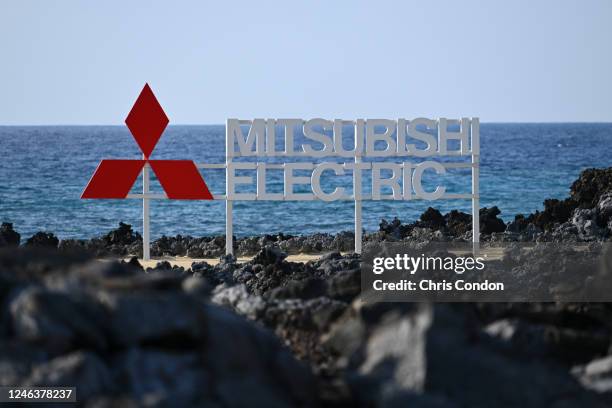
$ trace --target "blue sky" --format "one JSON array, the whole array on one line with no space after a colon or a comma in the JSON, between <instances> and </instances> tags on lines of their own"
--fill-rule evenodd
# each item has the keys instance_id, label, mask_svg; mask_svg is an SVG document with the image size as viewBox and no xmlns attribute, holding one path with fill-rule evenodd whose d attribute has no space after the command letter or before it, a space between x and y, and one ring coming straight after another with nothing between
<instances>
[{"instance_id":1,"label":"blue sky","mask_svg":"<svg viewBox=\"0 0 612 408\"><path fill-rule=\"evenodd\" d=\"M121 124L144 83L149 82L173 124L223 123L227 117L313 117L340 118L478 116L483 122L612 121L612 0L428 1L182 1L178 2L124 1L2 1L0 8L0 124Z\"/></svg>"}]
</instances>

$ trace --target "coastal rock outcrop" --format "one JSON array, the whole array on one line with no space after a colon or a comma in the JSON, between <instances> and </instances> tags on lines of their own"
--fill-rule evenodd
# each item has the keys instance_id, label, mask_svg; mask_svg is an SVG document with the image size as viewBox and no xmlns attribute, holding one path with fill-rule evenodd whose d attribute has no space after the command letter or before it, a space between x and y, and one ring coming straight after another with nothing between
<instances>
[{"instance_id":1,"label":"coastal rock outcrop","mask_svg":"<svg viewBox=\"0 0 612 408\"><path fill-rule=\"evenodd\" d=\"M497 206L490 208L482 208L479 210L480 232L484 234L488 234L504 232L506 228L505 222L497 217L501 212Z\"/></svg>"},{"instance_id":2,"label":"coastal rock outcrop","mask_svg":"<svg viewBox=\"0 0 612 408\"><path fill-rule=\"evenodd\" d=\"M226 281L213 290L213 301L268 327L288 345L296 356L309 362L324 385L319 390L326 403L356 406L464 406L487 407L494 405L538 407L549 403L572 406L606 406L610 401L608 397L580 383L594 380L583 375L578 379L573 367L590 361L608 353L612 333L606 316L611 310L608 305L550 304L483 304L431 305L420 303L362 303L358 296L360 292L359 257L331 253L323 259L302 265L282 260L265 268L258 263L234 264L234 283ZM528 273L554 273L558 265L543 260L541 264L527 264ZM511 390L498 384L514 384ZM536 377L537 387L533 387L532 375ZM471 372L465 376L466 366Z\"/></svg>"},{"instance_id":3,"label":"coastal rock outcrop","mask_svg":"<svg viewBox=\"0 0 612 408\"><path fill-rule=\"evenodd\" d=\"M612 220L612 191L604 193L600 196L599 201L597 205L598 221L599 225L604 226L608 226Z\"/></svg>"},{"instance_id":4,"label":"coastal rock outcrop","mask_svg":"<svg viewBox=\"0 0 612 408\"><path fill-rule=\"evenodd\" d=\"M19 246L21 237L20 234L13 229L13 224L11 223L3 222L0 228L0 247L9 246Z\"/></svg>"},{"instance_id":5,"label":"coastal rock outcrop","mask_svg":"<svg viewBox=\"0 0 612 408\"><path fill-rule=\"evenodd\" d=\"M25 246L35 247L39 247L58 248L59 240L53 233L40 231L36 233L31 237L26 240Z\"/></svg>"},{"instance_id":6,"label":"coastal rock outcrop","mask_svg":"<svg viewBox=\"0 0 612 408\"><path fill-rule=\"evenodd\" d=\"M45 386L76 386L80 404L124 401L126 395L135 406L245 406L250 405L287 407L317 405L316 383L309 369L294 359L273 334L220 307L211 304L197 291L185 291L183 283L187 278L155 269L145 273L133 265L76 258L66 254L21 249L0 253L0 299L7 309L2 315L0 339L4 351L21 349L20 353L3 359L0 374L0 385Z\"/></svg>"},{"instance_id":7,"label":"coastal rock outcrop","mask_svg":"<svg viewBox=\"0 0 612 408\"><path fill-rule=\"evenodd\" d=\"M505 224L500 217L501 211L498 207L481 208L479 213L481 240L522 241L602 241L612 238L612 168L606 169L586 169L570 187L570 196L565 199L548 199L543 202L544 209L528 215L518 214L513 221ZM471 241L471 215L457 210L452 210L445 214L429 206L414 223L403 223L396 217L390 220L382 219L378 231L363 234L363 242L400 241L404 240L423 241L431 240L442 241ZM234 251L239 256L253 256L267 247L274 247L289 255L301 253L323 253L331 251L350 252L354 247L354 232L344 231L336 234L319 233L297 236L280 233L249 237L234 237ZM26 245L59 247L63 251L86 251L98 257L117 256L142 256L142 237L128 224L120 223L117 228L102 236L90 239L64 239L58 243L52 233L39 232L26 241ZM196 237L177 235L172 237L164 235L151 243L151 256L184 256L209 259L221 256L225 253L225 236ZM0 229L0 246L18 245L20 236L10 223L3 223Z\"/></svg>"},{"instance_id":8,"label":"coastal rock outcrop","mask_svg":"<svg viewBox=\"0 0 612 408\"><path fill-rule=\"evenodd\" d=\"M430 207L420 216L419 220L411 224L404 224L396 217L390 222L384 219L380 222L379 231L382 235L382 240L396 240L409 239L426 240L430 239L445 240L462 237L467 233L471 232L472 226L472 215L455 210L443 215L436 209ZM479 213L480 227L481 234L489 235L495 233L500 233L506 231L506 224L497 216L502 213L497 206L490 208L481 208Z\"/></svg>"},{"instance_id":9,"label":"coastal rock outcrop","mask_svg":"<svg viewBox=\"0 0 612 408\"><path fill-rule=\"evenodd\" d=\"M603 169L589 168L580 173L578 180L574 181L570 188L570 198L581 208L592 208L596 206L604 194L608 192L612 192L612 167Z\"/></svg>"},{"instance_id":10,"label":"coastal rock outcrop","mask_svg":"<svg viewBox=\"0 0 612 408\"><path fill-rule=\"evenodd\" d=\"M543 212L537 211L526 218L526 221L535 225L543 230L549 230L554 229L556 225L565 223L575 214L577 209L594 209L598 212L604 211L602 215L605 220L608 217L610 204L608 203L609 195L612 191L612 168L600 169L591 169L584 170L576 181L574 181L570 188L570 196L566 199L562 200L554 199L548 199L544 201L544 208Z\"/></svg>"}]
</instances>

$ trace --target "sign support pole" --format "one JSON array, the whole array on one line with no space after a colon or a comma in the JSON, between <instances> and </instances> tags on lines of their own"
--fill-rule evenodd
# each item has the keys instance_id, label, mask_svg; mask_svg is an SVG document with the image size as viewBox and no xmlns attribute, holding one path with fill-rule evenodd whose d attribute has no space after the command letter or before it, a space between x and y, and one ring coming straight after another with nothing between
<instances>
[{"instance_id":1,"label":"sign support pole","mask_svg":"<svg viewBox=\"0 0 612 408\"><path fill-rule=\"evenodd\" d=\"M230 165L232 161L231 152L234 146L230 146L229 121L226 124L226 194L225 206L226 210L226 238L225 243L226 251L226 255L233 255L233 203L229 197L229 188L230 184L229 180L230 174Z\"/></svg>"},{"instance_id":2,"label":"sign support pole","mask_svg":"<svg viewBox=\"0 0 612 408\"><path fill-rule=\"evenodd\" d=\"M480 207L479 200L479 118L472 118L471 135L472 165L472 222L473 226L472 230L473 244L473 252L475 256L479 253L480 247L480 232L479 211Z\"/></svg>"},{"instance_id":3,"label":"sign support pole","mask_svg":"<svg viewBox=\"0 0 612 408\"><path fill-rule=\"evenodd\" d=\"M233 214L233 204L230 199L226 199L226 255L233 255L233 222L232 218Z\"/></svg>"},{"instance_id":4,"label":"sign support pole","mask_svg":"<svg viewBox=\"0 0 612 408\"><path fill-rule=\"evenodd\" d=\"M150 230L149 226L150 214L150 210L149 206L150 204L148 195L149 191L149 165L145 164L143 171L143 237L142 235L143 243L143 261L147 261L150 260Z\"/></svg>"},{"instance_id":5,"label":"sign support pole","mask_svg":"<svg viewBox=\"0 0 612 408\"><path fill-rule=\"evenodd\" d=\"M362 252L362 203L360 199L355 198L355 225L354 252L357 254L361 254Z\"/></svg>"},{"instance_id":6,"label":"sign support pole","mask_svg":"<svg viewBox=\"0 0 612 408\"><path fill-rule=\"evenodd\" d=\"M356 193L356 188L355 184L356 180L354 180L353 192L355 209L354 220L355 227L354 236L354 251L357 255L362 253L362 204L361 197L358 197ZM354 131L355 135L355 164L361 163L361 158L360 153L358 149L358 136L357 134L358 128L357 124ZM357 169L354 171L358 171Z\"/></svg>"}]
</instances>

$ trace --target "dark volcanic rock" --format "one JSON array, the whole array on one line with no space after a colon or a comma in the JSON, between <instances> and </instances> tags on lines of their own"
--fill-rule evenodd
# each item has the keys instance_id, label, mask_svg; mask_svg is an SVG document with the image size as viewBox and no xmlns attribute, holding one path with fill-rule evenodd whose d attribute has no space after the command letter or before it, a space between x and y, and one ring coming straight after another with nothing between
<instances>
[{"instance_id":1,"label":"dark volcanic rock","mask_svg":"<svg viewBox=\"0 0 612 408\"><path fill-rule=\"evenodd\" d=\"M34 346L25 344L21 341L13 339L9 340L4 339L0 341L0 386L15 386L15 384L21 384L29 375L35 365L44 362L48 359L47 353Z\"/></svg>"},{"instance_id":2,"label":"dark volcanic rock","mask_svg":"<svg viewBox=\"0 0 612 408\"><path fill-rule=\"evenodd\" d=\"M420 220L423 226L436 230L444 228L446 225L445 219L441 213L436 209L430 207L420 216Z\"/></svg>"},{"instance_id":3,"label":"dark volcanic rock","mask_svg":"<svg viewBox=\"0 0 612 408\"><path fill-rule=\"evenodd\" d=\"M268 245L261 250L253 259L253 264L259 264L265 266L279 264L287 257L287 254L283 252L280 248L276 246Z\"/></svg>"},{"instance_id":4,"label":"dark volcanic rock","mask_svg":"<svg viewBox=\"0 0 612 408\"><path fill-rule=\"evenodd\" d=\"M471 230L472 227L471 222L472 218L470 214L468 214L455 210L453 210L445 215L445 219L448 230L450 234L457 237L462 235Z\"/></svg>"},{"instance_id":5,"label":"dark volcanic rock","mask_svg":"<svg viewBox=\"0 0 612 408\"><path fill-rule=\"evenodd\" d=\"M504 232L506 228L505 222L497 217L501 212L496 205L490 209L486 208L481 208L479 213L480 223L480 232L485 234L489 234L499 232Z\"/></svg>"},{"instance_id":6,"label":"dark volcanic rock","mask_svg":"<svg viewBox=\"0 0 612 408\"><path fill-rule=\"evenodd\" d=\"M520 356L526 358L534 358L544 361L560 361L573 364L584 362L606 353L610 343L608 330L602 329L597 330L571 327L561 327L545 322L531 322L517 318L497 320L485 327L484 331L489 335L500 341L499 350L511 356Z\"/></svg>"},{"instance_id":7,"label":"dark volcanic rock","mask_svg":"<svg viewBox=\"0 0 612 408\"><path fill-rule=\"evenodd\" d=\"M212 306L208 315L206 350L204 350L205 366L209 368L209 376L213 384L213 390L220 400L220 406L277 406L281 407L302 406L314 406L317 397L314 380L309 370L293 358L287 350L281 347L280 343L271 333L249 325L240 317L230 312Z\"/></svg>"},{"instance_id":8,"label":"dark volcanic rock","mask_svg":"<svg viewBox=\"0 0 612 408\"><path fill-rule=\"evenodd\" d=\"M549 363L535 359L521 359L513 355L501 354L487 344L478 341L474 338L475 322L474 317L462 312L463 307L451 307L447 305L437 305L434 309L431 325L426 334L426 352L427 370L424 390L435 395L443 395L460 406L478 407L505 406L539 407L544 406L590 406L603 407L609 405L605 398L584 389L567 370L560 369L559 365ZM499 384L511 384L511 386L503 386Z\"/></svg>"},{"instance_id":9,"label":"dark volcanic rock","mask_svg":"<svg viewBox=\"0 0 612 408\"><path fill-rule=\"evenodd\" d=\"M58 238L54 234L47 232L41 232L36 233L31 237L27 239L25 245L31 247L42 247L57 248L59 243Z\"/></svg>"},{"instance_id":10,"label":"dark volcanic rock","mask_svg":"<svg viewBox=\"0 0 612 408\"><path fill-rule=\"evenodd\" d=\"M85 351L78 351L73 353L58 357L45 363L37 365L33 368L30 377L23 382L22 386L54 387L69 386L76 387L77 396L77 400L82 402L104 393L113 393L118 389L113 382L112 373L108 366L104 363L100 357L93 353Z\"/></svg>"},{"instance_id":11,"label":"dark volcanic rock","mask_svg":"<svg viewBox=\"0 0 612 408\"><path fill-rule=\"evenodd\" d=\"M594 360L583 366L577 366L572 369L572 372L575 376L585 388L602 393L610 393L612 390L612 356L606 356L606 357Z\"/></svg>"},{"instance_id":12,"label":"dark volcanic rock","mask_svg":"<svg viewBox=\"0 0 612 408\"><path fill-rule=\"evenodd\" d=\"M326 293L326 283L323 279L317 278L308 278L300 280L293 280L288 283L285 286L276 288L271 290L269 296L273 299L310 299L322 296Z\"/></svg>"},{"instance_id":13,"label":"dark volcanic rock","mask_svg":"<svg viewBox=\"0 0 612 408\"><path fill-rule=\"evenodd\" d=\"M598 221L601 226L607 226L610 221L612 221L612 192L607 192L601 196L597 205Z\"/></svg>"},{"instance_id":14,"label":"dark volcanic rock","mask_svg":"<svg viewBox=\"0 0 612 408\"><path fill-rule=\"evenodd\" d=\"M99 256L109 254L118 256L133 255L142 256L142 237L132 229L131 225L120 222L118 228L109 232L104 236L97 240L93 239L86 245L87 249L95 253Z\"/></svg>"},{"instance_id":15,"label":"dark volcanic rock","mask_svg":"<svg viewBox=\"0 0 612 408\"><path fill-rule=\"evenodd\" d=\"M591 168L583 171L580 175L578 179L574 182L570 188L572 200L581 208L594 208L598 203L600 198L603 194L612 190L612 168L600 169Z\"/></svg>"},{"instance_id":16,"label":"dark volcanic rock","mask_svg":"<svg viewBox=\"0 0 612 408\"><path fill-rule=\"evenodd\" d=\"M69 254L33 248L0 251L0 289L10 291L7 298L2 290L0 299L6 308L0 317L0 384L15 386L76 386L78 402L84 406L116 406L120 404L157 407L174 406L269 406L284 407L317 405L317 389L311 371L293 358L273 334L224 309L206 302L206 291L199 290L195 282L204 278L168 275L168 270L155 269L146 273L134 264L105 261L77 262ZM235 262L226 262L216 268L235 268ZM317 320L323 322L326 315L321 311Z\"/></svg>"},{"instance_id":17,"label":"dark volcanic rock","mask_svg":"<svg viewBox=\"0 0 612 408\"><path fill-rule=\"evenodd\" d=\"M379 230L389 236L396 239L400 239L405 236L409 232L410 228L407 226L403 226L400 220L396 216L390 223L386 219L382 219L379 225Z\"/></svg>"},{"instance_id":18,"label":"dark volcanic rock","mask_svg":"<svg viewBox=\"0 0 612 408\"><path fill-rule=\"evenodd\" d=\"M168 351L159 349L145 349L131 348L115 357L118 377L124 382L126 388L131 389L131 397L139 401L151 401L158 405L189 406L195 403L198 397L214 398L204 388L210 387L210 380L204 367L202 356L195 352Z\"/></svg>"},{"instance_id":19,"label":"dark volcanic rock","mask_svg":"<svg viewBox=\"0 0 612 408\"><path fill-rule=\"evenodd\" d=\"M556 223L563 223L569 220L573 211L577 206L576 202L571 199L560 200L554 199L548 199L544 201L544 212L536 211L535 213L528 216L526 221L533 224L539 228L545 230L551 229Z\"/></svg>"},{"instance_id":20,"label":"dark volcanic rock","mask_svg":"<svg viewBox=\"0 0 612 408\"><path fill-rule=\"evenodd\" d=\"M548 199L544 201L544 212L537 211L533 214L527 217L527 221L544 230L550 230L557 224L562 224L570 220L576 209L596 209L603 213L599 223L603 226L606 224L602 220L607 218L609 213L607 209L610 205L606 203L606 194L612 192L612 168L604 169L588 169L582 172L579 177L570 188L570 197L564 200L552 199ZM598 206L603 198L602 207Z\"/></svg>"},{"instance_id":21,"label":"dark volcanic rock","mask_svg":"<svg viewBox=\"0 0 612 408\"><path fill-rule=\"evenodd\" d=\"M68 351L80 347L90 347L102 350L106 348L107 342L104 331L107 327L105 312L101 306L82 296L53 292L36 288L31 288L22 292L10 305L13 331L18 339L36 346L40 346L47 350L55 353Z\"/></svg>"},{"instance_id":22,"label":"dark volcanic rock","mask_svg":"<svg viewBox=\"0 0 612 408\"><path fill-rule=\"evenodd\" d=\"M529 224L525 218L523 214L518 214L517 216L516 214L514 221L508 223L506 230L509 232L515 233L519 233L525 230Z\"/></svg>"},{"instance_id":23,"label":"dark volcanic rock","mask_svg":"<svg viewBox=\"0 0 612 408\"><path fill-rule=\"evenodd\" d=\"M570 222L576 229L579 238L586 241L600 238L606 235L605 228L600 227L598 221L597 213L596 209L585 209L577 208L574 212Z\"/></svg>"},{"instance_id":24,"label":"dark volcanic rock","mask_svg":"<svg viewBox=\"0 0 612 408\"><path fill-rule=\"evenodd\" d=\"M342 357L341 364L346 364L348 369L355 370L355 374L347 379L352 390L360 406L385 406L383 400L394 394L405 392L418 393L424 390L426 375L426 334L431 321L431 313L430 306L423 304L410 304L396 305L383 303L367 305L355 302L335 324L324 338L325 345Z\"/></svg>"},{"instance_id":25,"label":"dark volcanic rock","mask_svg":"<svg viewBox=\"0 0 612 408\"><path fill-rule=\"evenodd\" d=\"M123 347L141 344L173 345L192 344L203 339L205 323L204 309L198 300L190 296L179 293L161 293L114 294L102 293L98 296L102 304L109 310L110 318L108 330L112 343Z\"/></svg>"},{"instance_id":26,"label":"dark volcanic rock","mask_svg":"<svg viewBox=\"0 0 612 408\"><path fill-rule=\"evenodd\" d=\"M128 245L140 240L142 240L141 235L133 231L131 225L120 222L119 224L119 228L111 231L106 235L103 238L108 244L113 245Z\"/></svg>"},{"instance_id":27,"label":"dark volcanic rock","mask_svg":"<svg viewBox=\"0 0 612 408\"><path fill-rule=\"evenodd\" d=\"M86 240L72 239L63 239L59 241L58 249L62 252L89 251L91 250L90 243L91 241ZM97 254L97 252L104 252L107 250L104 248L100 248L99 251L90 251L94 254Z\"/></svg>"},{"instance_id":28,"label":"dark volcanic rock","mask_svg":"<svg viewBox=\"0 0 612 408\"><path fill-rule=\"evenodd\" d=\"M13 224L4 222L0 227L0 247L7 246L18 246L20 242L20 234L13 229Z\"/></svg>"}]
</instances>

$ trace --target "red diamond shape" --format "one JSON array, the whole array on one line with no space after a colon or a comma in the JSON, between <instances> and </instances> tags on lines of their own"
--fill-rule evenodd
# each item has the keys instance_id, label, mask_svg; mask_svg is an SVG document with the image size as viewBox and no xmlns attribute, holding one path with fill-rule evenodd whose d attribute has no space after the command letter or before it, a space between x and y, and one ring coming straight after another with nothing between
<instances>
[{"instance_id":1,"label":"red diamond shape","mask_svg":"<svg viewBox=\"0 0 612 408\"><path fill-rule=\"evenodd\" d=\"M82 194L81 198L126 198L129 192L143 168L146 162L145 160L102 160Z\"/></svg>"},{"instance_id":2,"label":"red diamond shape","mask_svg":"<svg viewBox=\"0 0 612 408\"><path fill-rule=\"evenodd\" d=\"M151 160L149 162L162 187L170 199L191 199L210 200L214 199L194 162L189 160Z\"/></svg>"},{"instance_id":3,"label":"red diamond shape","mask_svg":"<svg viewBox=\"0 0 612 408\"><path fill-rule=\"evenodd\" d=\"M148 84L145 85L125 121L126 124L144 154L145 158L149 157L167 125L169 120Z\"/></svg>"}]
</instances>

